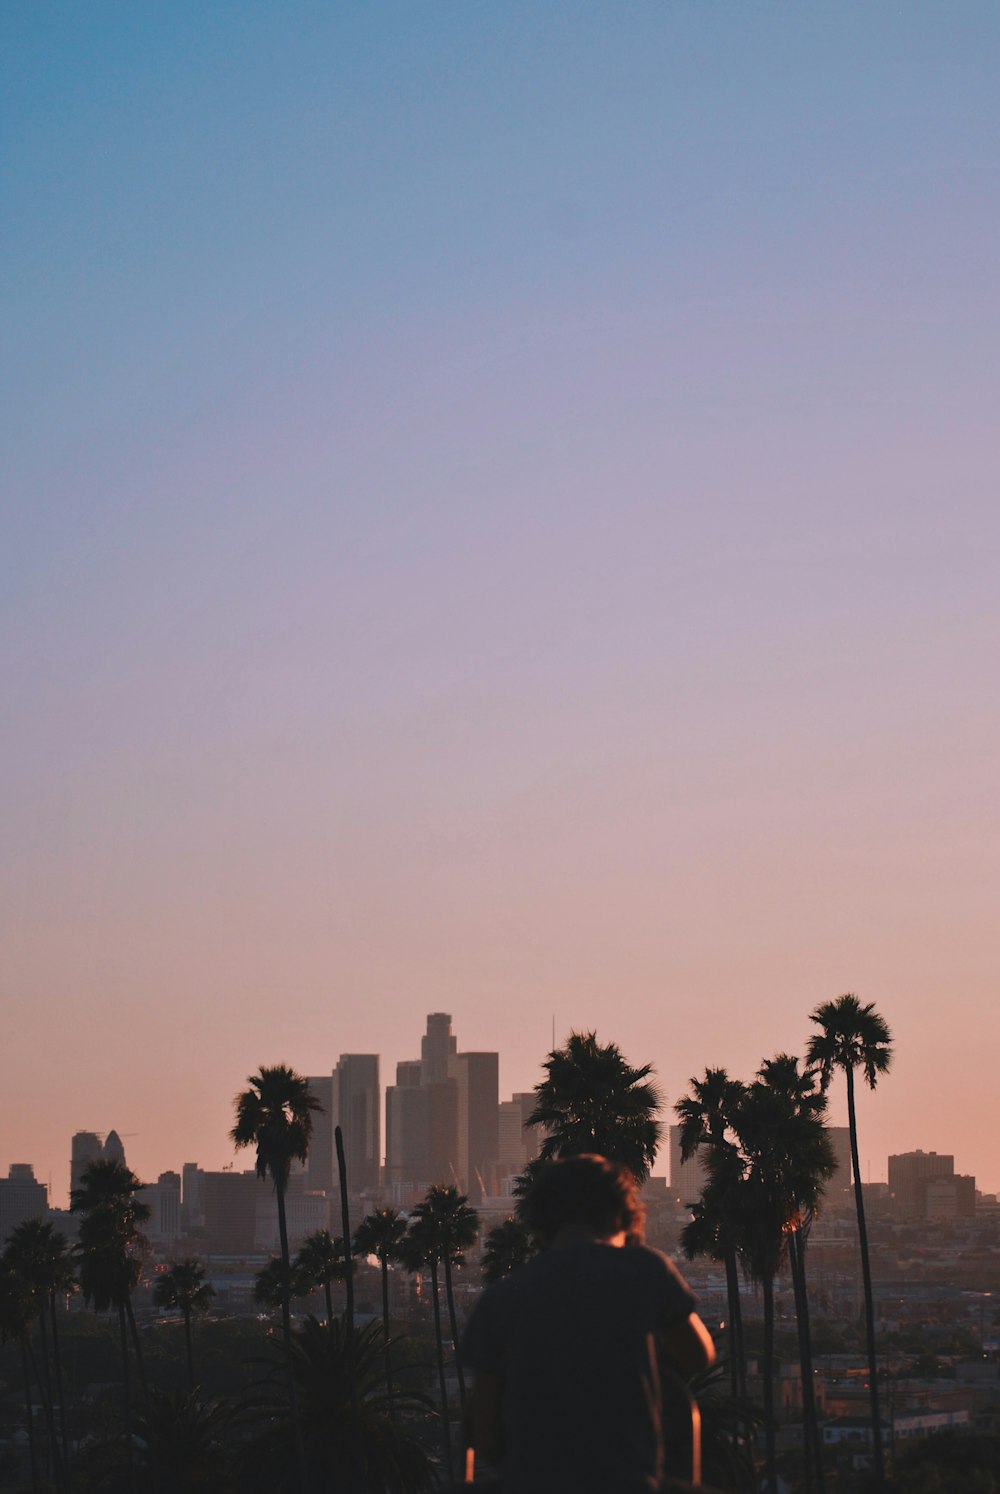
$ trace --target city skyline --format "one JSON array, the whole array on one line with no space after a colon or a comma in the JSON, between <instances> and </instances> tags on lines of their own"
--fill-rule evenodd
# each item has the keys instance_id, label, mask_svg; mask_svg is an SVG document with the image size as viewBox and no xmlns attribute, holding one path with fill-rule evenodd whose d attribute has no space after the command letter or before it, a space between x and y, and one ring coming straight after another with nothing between
<instances>
[{"instance_id":1,"label":"city skyline","mask_svg":"<svg viewBox=\"0 0 1000 1494\"><path fill-rule=\"evenodd\" d=\"M863 1169L915 1148L952 1153L987 1192L998 1189L996 917L1000 505L996 503L1000 253L1000 8L969 0L947 6L756 7L442 4L429 13L382 0L362 8L93 4L0 10L0 116L5 190L0 694L7 706L0 797L0 973L5 1065L0 1164L33 1161L59 1194L74 1130L115 1126L141 1171L227 1162L233 1097L262 1063L321 1075L341 1053L379 1053L388 1079L429 1011L451 1011L466 1052L499 1051L501 1095L530 1091L554 1036L592 1028L636 1062L654 1062L670 1104L710 1064L745 1078L779 1049L803 1055L811 1009L850 990L878 1007L894 1032L893 1069L858 1102ZM844 1121L843 1084L833 1084L830 1120Z\"/></svg>"},{"instance_id":2,"label":"city skyline","mask_svg":"<svg viewBox=\"0 0 1000 1494\"><path fill-rule=\"evenodd\" d=\"M380 1100L374 1130L381 1133L381 1183L404 1182L408 1175L399 1170L394 1177L389 1157L389 1091L398 1084L397 1063L385 1068L387 1080L380 1080L381 1055L341 1053L328 1074L310 1076L310 1086L325 1108L314 1117L314 1134L305 1171L305 1186L336 1191L336 1164L332 1149L332 1131L337 1122L335 1076L348 1073L360 1062L371 1065ZM167 1141L157 1141L155 1152L148 1153L141 1147L142 1133L124 1132L130 1141L129 1164L145 1183L152 1184L162 1172L179 1172L191 1164L207 1171L249 1171L247 1159L230 1146L227 1132L219 1151L196 1145L193 1153L182 1158ZM926 1141L905 1140L892 1152L879 1155L864 1143L864 1134L873 1127L875 1106L886 1097L880 1089L872 1096L859 1085L858 1102L863 1181L891 1183L893 1162L927 1154L944 1174L952 1174L955 1154L939 1138ZM670 1179L679 1163L676 1151L678 1129L672 1103L682 1094L667 1095L660 1114L661 1134L654 1174ZM125 1156L119 1131L113 1127L105 1133L79 1129L73 1134L73 1157L83 1162L102 1155ZM68 1200L69 1163L65 1169L67 1180L64 1198L58 1169L46 1169L33 1157L5 1159L0 1155L0 1177L5 1175L6 1166L32 1165L38 1181L47 1185L51 1207L65 1207ZM839 1163L850 1174L849 1158L841 1155L846 1144L846 1113L840 1117L834 1084L826 1121L835 1137ZM427 1024L447 1022L453 1065L457 1052L458 1033L452 1033L452 1014L425 1013ZM957 1154L960 1170L972 1174L980 1192L987 1194L999 1192L971 1167L968 1156ZM366 1145L344 1132L350 1168L357 1167ZM527 1091L509 1091L498 1085L497 1107L509 1106ZM455 1067L448 1071L446 1059L431 1052L431 1068L436 1062L447 1083L458 1078ZM453 1181L461 1153L456 1151L451 1162L438 1168L443 1180ZM358 1188L374 1186L374 1177L361 1167ZM696 1160L684 1166L684 1175L692 1181L701 1165ZM410 1058L398 1060L398 1068L420 1069L421 1063ZM433 1167L422 1181L425 1186L438 1175ZM426 1066L428 1034L420 1040ZM154 1154L158 1162L144 1166L141 1158ZM474 1053L471 1057L503 1056L497 1053ZM498 1135L496 1155L500 1159L501 1143ZM372 1122L369 1115L364 1130L371 1130ZM415 1077L410 1083L429 1082ZM625 1056L637 1062L636 1054Z\"/></svg>"}]
</instances>

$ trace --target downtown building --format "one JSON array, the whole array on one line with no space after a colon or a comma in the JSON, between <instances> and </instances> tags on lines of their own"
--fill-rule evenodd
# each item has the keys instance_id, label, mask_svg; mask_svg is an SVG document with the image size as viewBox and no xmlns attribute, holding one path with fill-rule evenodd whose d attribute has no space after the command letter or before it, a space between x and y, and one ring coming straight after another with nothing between
<instances>
[{"instance_id":1,"label":"downtown building","mask_svg":"<svg viewBox=\"0 0 1000 1494\"><path fill-rule=\"evenodd\" d=\"M340 1184L334 1133L339 1125L343 1138L347 1187L351 1199L373 1193L381 1183L381 1100L380 1059L377 1054L342 1054L330 1076L308 1077L309 1090L323 1108L313 1114L313 1131L303 1176L305 1189L312 1192L338 1193Z\"/></svg>"},{"instance_id":2,"label":"downtown building","mask_svg":"<svg viewBox=\"0 0 1000 1494\"><path fill-rule=\"evenodd\" d=\"M475 1203L494 1190L499 1156L499 1054L491 1052L459 1052L449 1013L429 1013L419 1058L398 1063L395 1084L386 1091L386 1189L393 1202L404 1207L413 1203L434 1184L455 1185Z\"/></svg>"},{"instance_id":3,"label":"downtown building","mask_svg":"<svg viewBox=\"0 0 1000 1494\"><path fill-rule=\"evenodd\" d=\"M893 1210L899 1219L909 1220L973 1218L976 1211L976 1185L974 1177L955 1174L953 1155L918 1151L888 1157L888 1190L892 1198Z\"/></svg>"}]
</instances>

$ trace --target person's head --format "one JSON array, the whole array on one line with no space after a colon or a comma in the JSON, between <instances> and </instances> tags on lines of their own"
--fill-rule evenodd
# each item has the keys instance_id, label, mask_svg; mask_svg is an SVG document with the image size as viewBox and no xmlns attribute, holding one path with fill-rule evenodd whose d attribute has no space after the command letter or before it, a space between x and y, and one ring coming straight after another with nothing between
<instances>
[{"instance_id":1,"label":"person's head","mask_svg":"<svg viewBox=\"0 0 1000 1494\"><path fill-rule=\"evenodd\" d=\"M593 1153L554 1160L541 1166L520 1206L521 1215L530 1230L547 1246L565 1226L583 1226L601 1238L610 1238L624 1231L631 1240L642 1240L645 1212L638 1197L636 1183L631 1171L618 1163Z\"/></svg>"}]
</instances>

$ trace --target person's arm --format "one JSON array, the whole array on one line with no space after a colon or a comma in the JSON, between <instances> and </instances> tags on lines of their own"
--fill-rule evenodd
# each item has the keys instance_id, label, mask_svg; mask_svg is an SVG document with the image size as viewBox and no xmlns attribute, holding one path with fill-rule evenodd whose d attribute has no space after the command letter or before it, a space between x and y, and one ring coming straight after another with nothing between
<instances>
[{"instance_id":1,"label":"person's arm","mask_svg":"<svg viewBox=\"0 0 1000 1494\"><path fill-rule=\"evenodd\" d=\"M662 1332L662 1341L671 1365L682 1377L687 1378L709 1367L716 1358L714 1343L705 1325L696 1312L692 1312L687 1318L666 1327Z\"/></svg>"},{"instance_id":2,"label":"person's arm","mask_svg":"<svg viewBox=\"0 0 1000 1494\"><path fill-rule=\"evenodd\" d=\"M503 1396L502 1381L499 1375L482 1371L475 1371L471 1401L471 1420L472 1444L477 1454L492 1465L499 1467L503 1456Z\"/></svg>"}]
</instances>

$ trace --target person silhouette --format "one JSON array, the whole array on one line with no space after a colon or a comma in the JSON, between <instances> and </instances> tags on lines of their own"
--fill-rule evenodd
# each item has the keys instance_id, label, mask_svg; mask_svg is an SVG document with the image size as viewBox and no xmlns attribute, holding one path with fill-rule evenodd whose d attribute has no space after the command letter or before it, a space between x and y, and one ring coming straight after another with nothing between
<instances>
[{"instance_id":1,"label":"person silhouette","mask_svg":"<svg viewBox=\"0 0 1000 1494\"><path fill-rule=\"evenodd\" d=\"M521 1204L521 1215L543 1247L540 1254L482 1293L473 1310L464 1336L463 1357L474 1374L469 1434L478 1456L500 1469L503 1494L651 1494L662 1487L665 1474L660 1354L684 1378L710 1365L716 1356L712 1339L695 1310L695 1298L667 1256L642 1244L644 1213L631 1172L617 1163L598 1155L580 1155L543 1165Z\"/></svg>"}]
</instances>

